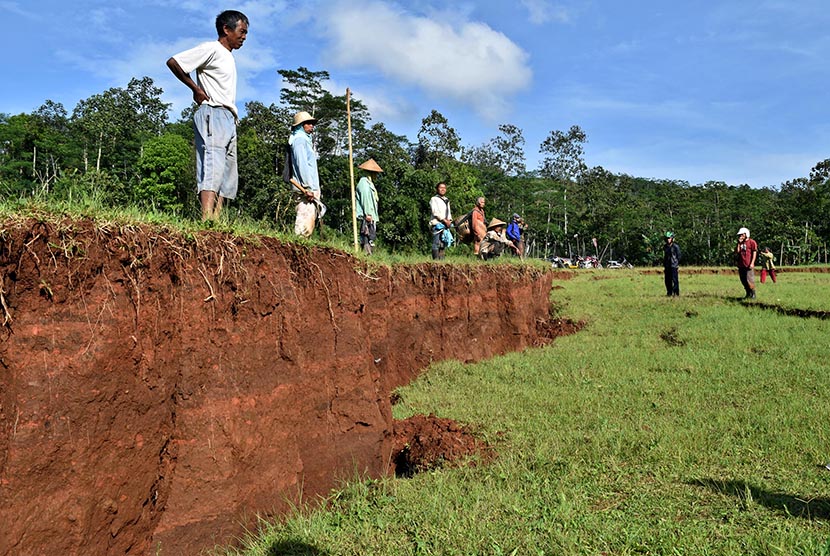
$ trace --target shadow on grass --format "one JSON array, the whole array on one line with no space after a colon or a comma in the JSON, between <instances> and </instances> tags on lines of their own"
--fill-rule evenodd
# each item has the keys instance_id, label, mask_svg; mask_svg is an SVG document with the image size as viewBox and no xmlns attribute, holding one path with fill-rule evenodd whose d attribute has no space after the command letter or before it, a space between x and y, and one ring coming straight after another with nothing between
<instances>
[{"instance_id":1,"label":"shadow on grass","mask_svg":"<svg viewBox=\"0 0 830 556\"><path fill-rule=\"evenodd\" d=\"M282 540L276 542L270 546L266 552L267 556L332 556L329 552L318 548L301 541L287 540Z\"/></svg>"},{"instance_id":2,"label":"shadow on grass","mask_svg":"<svg viewBox=\"0 0 830 556\"><path fill-rule=\"evenodd\" d=\"M764 302L757 299L748 299L743 296L734 297L730 296L726 297L707 293L702 293L697 292L688 296L690 297L723 299L730 302L743 305L744 307L760 310L772 311L785 316L792 316L800 318L815 318L821 320L826 320L830 319L830 311L793 308Z\"/></svg>"},{"instance_id":3,"label":"shadow on grass","mask_svg":"<svg viewBox=\"0 0 830 556\"><path fill-rule=\"evenodd\" d=\"M781 306L776 304L766 303L756 300L747 299L743 297L735 298L730 297L726 300L742 304L747 307L760 310L772 311L785 316L792 316L800 318L815 318L821 320L825 320L830 319L830 311L820 310L801 309Z\"/></svg>"},{"instance_id":4,"label":"shadow on grass","mask_svg":"<svg viewBox=\"0 0 830 556\"><path fill-rule=\"evenodd\" d=\"M768 491L740 480L697 479L686 482L692 485L705 487L715 492L736 497L743 503L752 500L770 509L783 513L788 516L812 520L830 520L830 498L814 498L798 496L785 493Z\"/></svg>"}]
</instances>

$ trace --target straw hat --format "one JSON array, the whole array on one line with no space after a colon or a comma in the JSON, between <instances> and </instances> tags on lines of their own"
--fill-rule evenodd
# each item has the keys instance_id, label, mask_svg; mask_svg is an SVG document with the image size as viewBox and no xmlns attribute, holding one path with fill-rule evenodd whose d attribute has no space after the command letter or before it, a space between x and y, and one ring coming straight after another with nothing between
<instances>
[{"instance_id":1,"label":"straw hat","mask_svg":"<svg viewBox=\"0 0 830 556\"><path fill-rule=\"evenodd\" d=\"M375 162L373 158L371 158L357 167L359 168L368 171L381 173L383 171L379 165Z\"/></svg>"},{"instance_id":2,"label":"straw hat","mask_svg":"<svg viewBox=\"0 0 830 556\"><path fill-rule=\"evenodd\" d=\"M496 228L500 226L506 226L506 223L496 218L493 218L488 225L487 228L488 231Z\"/></svg>"},{"instance_id":3,"label":"straw hat","mask_svg":"<svg viewBox=\"0 0 830 556\"><path fill-rule=\"evenodd\" d=\"M300 111L294 115L292 127L294 127L305 123L309 123L316 124L317 120L311 116L308 112L304 111Z\"/></svg>"}]
</instances>

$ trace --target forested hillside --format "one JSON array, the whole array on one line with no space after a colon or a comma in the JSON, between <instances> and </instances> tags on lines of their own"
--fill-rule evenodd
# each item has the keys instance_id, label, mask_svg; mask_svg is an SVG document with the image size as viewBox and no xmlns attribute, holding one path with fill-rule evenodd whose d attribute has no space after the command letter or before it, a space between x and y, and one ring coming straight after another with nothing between
<instances>
[{"instance_id":1,"label":"forested hillside","mask_svg":"<svg viewBox=\"0 0 830 556\"><path fill-rule=\"evenodd\" d=\"M499 127L500 134L483 145L466 145L444 116L435 110L424 117L416 139L396 135L375 120L360 99L350 98L355 166L372 156L384 170L377 182L380 199L379 245L388 252L428 252L428 201L438 181L446 182L456 217L471 209L477 195L488 197L487 216L506 219L514 212L522 214L529 225L527 243L530 256L600 255L603 259L624 257L636 264L655 264L661 255L662 233L673 230L683 250L684 264L729 264L735 231L741 226L749 227L760 246L769 246L782 264L826 263L830 224L830 159L818 161L808 177L797 177L777 187L758 189L715 181L699 184L618 174L584 164L584 146L589 139L577 124L565 131L553 130L537 149L542 156L539 168L526 168L526 145L521 129L507 122ZM93 200L101 205L119 207L137 205L196 218L193 137L189 109L171 123L161 90L146 76L80 101L70 114L63 105L47 100L31 114L0 114L0 199ZM294 215L289 193L281 178L291 117L295 111L306 110L320 120L315 132L324 199L329 208L325 225L348 237L351 231L347 96L334 96L323 88L329 73L302 68L280 71L284 81L279 104L247 103L239 127L239 195L228 211L231 218L262 221L278 230L288 230Z\"/></svg>"}]
</instances>

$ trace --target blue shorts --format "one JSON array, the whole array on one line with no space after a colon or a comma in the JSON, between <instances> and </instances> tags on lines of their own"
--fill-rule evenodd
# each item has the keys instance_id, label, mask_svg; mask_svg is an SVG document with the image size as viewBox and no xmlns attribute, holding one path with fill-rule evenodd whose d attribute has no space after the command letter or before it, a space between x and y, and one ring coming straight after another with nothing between
<instances>
[{"instance_id":1,"label":"blue shorts","mask_svg":"<svg viewBox=\"0 0 830 556\"><path fill-rule=\"evenodd\" d=\"M195 142L197 154L196 172L197 176L197 191L213 191L223 198L232 199L236 197L238 186L236 121L234 115L229 109L202 104L197 110L194 115Z\"/></svg>"}]
</instances>

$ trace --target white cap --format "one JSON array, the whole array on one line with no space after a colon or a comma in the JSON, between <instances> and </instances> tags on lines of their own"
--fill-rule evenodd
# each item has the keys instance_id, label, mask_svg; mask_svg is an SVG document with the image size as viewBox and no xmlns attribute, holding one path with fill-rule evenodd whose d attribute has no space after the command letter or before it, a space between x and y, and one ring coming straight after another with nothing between
<instances>
[{"instance_id":1,"label":"white cap","mask_svg":"<svg viewBox=\"0 0 830 556\"><path fill-rule=\"evenodd\" d=\"M750 237L750 233L748 229L749 228L743 227L738 230L737 235L745 234L748 239Z\"/></svg>"}]
</instances>

